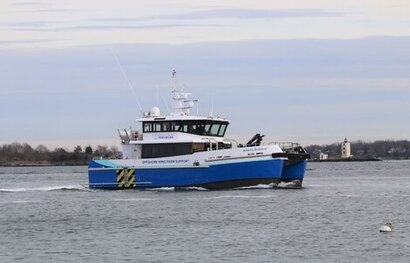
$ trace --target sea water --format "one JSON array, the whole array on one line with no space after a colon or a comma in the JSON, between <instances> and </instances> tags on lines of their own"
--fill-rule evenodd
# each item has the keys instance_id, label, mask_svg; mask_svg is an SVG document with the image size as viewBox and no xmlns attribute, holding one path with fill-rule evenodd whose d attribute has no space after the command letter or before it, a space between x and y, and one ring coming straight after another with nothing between
<instances>
[{"instance_id":1,"label":"sea water","mask_svg":"<svg viewBox=\"0 0 410 263\"><path fill-rule=\"evenodd\" d=\"M172 188L149 190L104 191L87 189L87 167L46 167L0 168L0 262L410 262L410 161L385 161L381 162L341 163L309 163L302 189L272 189L266 186L249 189L218 191L195 190L177 191ZM379 233L379 227L386 222L394 223L394 231L389 233Z\"/></svg>"}]
</instances>

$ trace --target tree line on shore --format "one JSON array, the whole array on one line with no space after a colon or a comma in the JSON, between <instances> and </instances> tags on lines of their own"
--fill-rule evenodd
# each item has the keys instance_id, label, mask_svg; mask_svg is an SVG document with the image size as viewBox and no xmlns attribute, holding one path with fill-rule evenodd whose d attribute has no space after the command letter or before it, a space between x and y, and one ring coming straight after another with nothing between
<instances>
[{"instance_id":1,"label":"tree line on shore","mask_svg":"<svg viewBox=\"0 0 410 263\"><path fill-rule=\"evenodd\" d=\"M351 154L356 158L375 158L397 160L406 160L410 159L410 141L406 140L382 140L371 142L360 141L351 142ZM341 143L334 143L327 145L312 145L304 148L311 154L312 159L319 159L320 153L328 154L329 158L341 157Z\"/></svg>"},{"instance_id":2,"label":"tree line on shore","mask_svg":"<svg viewBox=\"0 0 410 263\"><path fill-rule=\"evenodd\" d=\"M60 147L50 150L44 145L39 145L34 148L27 143L21 143L16 142L9 144L0 145L0 166L37 165L86 165L91 159L108 158L121 158L121 153L116 146L112 146L108 147L104 145L99 145L95 147L87 146L83 147L77 144L72 151L65 148ZM380 140L382 141L369 142L359 141L351 142L351 152L354 157L361 158L378 158L383 159L406 160L410 159L410 141L404 140ZM329 157L341 157L341 143L334 143L327 145L313 145L304 147L313 159L319 159L320 153L328 154Z\"/></svg>"},{"instance_id":3,"label":"tree line on shore","mask_svg":"<svg viewBox=\"0 0 410 263\"><path fill-rule=\"evenodd\" d=\"M50 150L44 145L39 145L34 148L27 143L21 143L16 142L9 144L0 145L0 165L68 165L83 165L87 164L89 160L97 158L119 158L120 154L116 146L110 146L110 147L99 145L94 148L90 146L83 147L79 145L75 146L73 150L71 151L65 148L60 147Z\"/></svg>"}]
</instances>

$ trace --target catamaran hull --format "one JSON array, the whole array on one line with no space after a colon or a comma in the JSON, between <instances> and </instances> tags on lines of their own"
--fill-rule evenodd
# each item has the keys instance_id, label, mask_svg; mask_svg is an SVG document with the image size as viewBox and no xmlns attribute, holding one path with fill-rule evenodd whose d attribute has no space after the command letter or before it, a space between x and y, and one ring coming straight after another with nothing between
<instances>
[{"instance_id":1,"label":"catamaran hull","mask_svg":"<svg viewBox=\"0 0 410 263\"><path fill-rule=\"evenodd\" d=\"M143 165L127 166L116 163L116 160L106 161L95 160L90 162L88 175L89 177L89 187L96 189L123 189L146 188L177 187L201 187L209 189L225 189L274 183L278 184L281 178L284 162L284 158L270 158L270 159L227 162L216 162L205 165L194 164L192 165L159 167L144 167Z\"/></svg>"},{"instance_id":2,"label":"catamaran hull","mask_svg":"<svg viewBox=\"0 0 410 263\"><path fill-rule=\"evenodd\" d=\"M286 182L290 182L295 180L299 180L301 182L303 181L307 164L307 160L299 160L301 161L294 162L287 164L284 165L281 177L281 181Z\"/></svg>"}]
</instances>

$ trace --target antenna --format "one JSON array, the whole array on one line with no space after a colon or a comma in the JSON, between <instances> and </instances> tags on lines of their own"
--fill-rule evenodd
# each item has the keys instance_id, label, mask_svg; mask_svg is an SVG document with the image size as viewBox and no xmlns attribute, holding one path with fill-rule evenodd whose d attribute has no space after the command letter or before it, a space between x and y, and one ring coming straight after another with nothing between
<instances>
[{"instance_id":1,"label":"antenna","mask_svg":"<svg viewBox=\"0 0 410 263\"><path fill-rule=\"evenodd\" d=\"M174 92L176 89L176 79L175 74L176 76L176 71L175 68L172 72L172 88Z\"/></svg>"},{"instance_id":2,"label":"antenna","mask_svg":"<svg viewBox=\"0 0 410 263\"><path fill-rule=\"evenodd\" d=\"M138 96L137 96L135 91L132 85L123 68L117 55L113 52L112 48L110 48L111 53L113 56L121 72L124 79L127 83L133 95L137 102L139 108L142 113L143 111L143 110L139 101Z\"/></svg>"},{"instance_id":3,"label":"antenna","mask_svg":"<svg viewBox=\"0 0 410 263\"><path fill-rule=\"evenodd\" d=\"M195 115L199 116L199 100L197 99L192 101L195 102L196 102L197 109L196 110L197 114Z\"/></svg>"}]
</instances>

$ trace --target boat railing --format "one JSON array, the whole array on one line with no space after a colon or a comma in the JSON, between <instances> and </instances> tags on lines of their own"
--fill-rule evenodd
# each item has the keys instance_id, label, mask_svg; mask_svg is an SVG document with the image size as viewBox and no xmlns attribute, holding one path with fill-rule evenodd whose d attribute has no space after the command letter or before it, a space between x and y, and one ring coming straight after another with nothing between
<instances>
[{"instance_id":1,"label":"boat railing","mask_svg":"<svg viewBox=\"0 0 410 263\"><path fill-rule=\"evenodd\" d=\"M214 142L216 146L216 150L218 150L218 141L214 138L210 138L204 137L206 138L202 138L202 140L206 140L210 143L210 147L209 150L212 151L213 149L213 142Z\"/></svg>"},{"instance_id":2,"label":"boat railing","mask_svg":"<svg viewBox=\"0 0 410 263\"><path fill-rule=\"evenodd\" d=\"M237 149L239 144L235 139L231 139L225 138L222 140L225 141L229 143L237 145L236 146Z\"/></svg>"},{"instance_id":3,"label":"boat railing","mask_svg":"<svg viewBox=\"0 0 410 263\"><path fill-rule=\"evenodd\" d=\"M121 140L121 142L126 144L130 142L131 141L142 140L142 136L144 136L137 131L124 129L118 129L118 133Z\"/></svg>"},{"instance_id":4,"label":"boat railing","mask_svg":"<svg viewBox=\"0 0 410 263\"><path fill-rule=\"evenodd\" d=\"M292 152L299 152L301 147L302 146L298 143L292 142L270 142L269 145L278 145L283 151Z\"/></svg>"}]
</instances>

